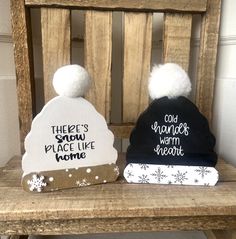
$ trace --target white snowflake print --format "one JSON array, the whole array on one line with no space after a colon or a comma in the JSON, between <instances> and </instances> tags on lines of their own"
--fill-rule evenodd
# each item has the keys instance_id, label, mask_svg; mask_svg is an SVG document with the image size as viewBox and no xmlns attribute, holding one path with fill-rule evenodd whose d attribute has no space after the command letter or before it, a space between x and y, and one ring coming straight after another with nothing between
<instances>
[{"instance_id":1,"label":"white snowflake print","mask_svg":"<svg viewBox=\"0 0 236 239\"><path fill-rule=\"evenodd\" d=\"M131 163L128 165L133 168L133 164Z\"/></svg>"},{"instance_id":2,"label":"white snowflake print","mask_svg":"<svg viewBox=\"0 0 236 239\"><path fill-rule=\"evenodd\" d=\"M174 168L174 165L167 165L167 168Z\"/></svg>"},{"instance_id":3,"label":"white snowflake print","mask_svg":"<svg viewBox=\"0 0 236 239\"><path fill-rule=\"evenodd\" d=\"M82 181L77 180L76 183L77 186L81 187L86 186L88 186L92 183L86 182L88 181L84 178Z\"/></svg>"},{"instance_id":4,"label":"white snowflake print","mask_svg":"<svg viewBox=\"0 0 236 239\"><path fill-rule=\"evenodd\" d=\"M144 173L142 176L138 176L139 178L138 182L141 183L149 183L149 180L148 175L144 175Z\"/></svg>"},{"instance_id":5,"label":"white snowflake print","mask_svg":"<svg viewBox=\"0 0 236 239\"><path fill-rule=\"evenodd\" d=\"M32 175L32 179L27 181L27 184L30 185L29 189L30 191L34 191L41 192L44 186L45 187L47 186L47 183L44 182L44 176L40 175L42 176L38 176L37 174L33 174L35 175Z\"/></svg>"},{"instance_id":6,"label":"white snowflake print","mask_svg":"<svg viewBox=\"0 0 236 239\"><path fill-rule=\"evenodd\" d=\"M114 171L117 175L118 177L120 173L119 171L119 167L117 165L114 169Z\"/></svg>"},{"instance_id":7,"label":"white snowflake print","mask_svg":"<svg viewBox=\"0 0 236 239\"><path fill-rule=\"evenodd\" d=\"M206 168L208 167L200 166L199 168L194 171L197 172L200 176L201 174L201 176L203 179L205 175L206 176L208 173L212 172Z\"/></svg>"},{"instance_id":8,"label":"white snowflake print","mask_svg":"<svg viewBox=\"0 0 236 239\"><path fill-rule=\"evenodd\" d=\"M168 176L164 174L162 170L161 172L161 168L159 166L158 169L153 173L150 175L154 176L158 183L160 183L162 179L166 178Z\"/></svg>"},{"instance_id":9,"label":"white snowflake print","mask_svg":"<svg viewBox=\"0 0 236 239\"><path fill-rule=\"evenodd\" d=\"M187 171L185 172L181 172L178 170L176 174L172 174L172 176L174 176L175 183L180 183L181 184L186 180L189 178L186 178Z\"/></svg>"},{"instance_id":10,"label":"white snowflake print","mask_svg":"<svg viewBox=\"0 0 236 239\"><path fill-rule=\"evenodd\" d=\"M145 170L150 167L146 164L139 164L140 168L144 170Z\"/></svg>"},{"instance_id":11,"label":"white snowflake print","mask_svg":"<svg viewBox=\"0 0 236 239\"><path fill-rule=\"evenodd\" d=\"M134 176L131 171L128 170L126 175L127 177L128 178L129 178Z\"/></svg>"}]
</instances>

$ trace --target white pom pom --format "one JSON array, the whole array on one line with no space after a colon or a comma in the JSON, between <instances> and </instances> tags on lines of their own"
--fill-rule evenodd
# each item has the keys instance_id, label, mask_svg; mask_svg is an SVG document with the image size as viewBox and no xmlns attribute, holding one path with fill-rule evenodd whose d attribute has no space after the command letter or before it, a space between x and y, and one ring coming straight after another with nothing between
<instances>
[{"instance_id":1,"label":"white pom pom","mask_svg":"<svg viewBox=\"0 0 236 239\"><path fill-rule=\"evenodd\" d=\"M153 67L149 80L148 91L149 89L149 94L152 99L158 99L162 97L166 96L169 98L175 98L179 96L186 96L190 93L191 89L191 83L189 78L187 74L179 65L172 63L166 63L166 64Z\"/></svg>"},{"instance_id":2,"label":"white pom pom","mask_svg":"<svg viewBox=\"0 0 236 239\"><path fill-rule=\"evenodd\" d=\"M78 65L67 65L58 69L55 73L53 79L53 85L55 90L58 95L69 97L79 97L84 96L89 87L90 83L90 78L88 72L82 67Z\"/></svg>"}]
</instances>

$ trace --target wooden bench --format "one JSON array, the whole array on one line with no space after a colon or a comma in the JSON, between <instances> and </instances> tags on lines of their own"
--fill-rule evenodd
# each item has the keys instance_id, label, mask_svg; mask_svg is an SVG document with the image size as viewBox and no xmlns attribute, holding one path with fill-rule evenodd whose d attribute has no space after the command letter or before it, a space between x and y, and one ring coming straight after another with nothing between
<instances>
[{"instance_id":1,"label":"wooden bench","mask_svg":"<svg viewBox=\"0 0 236 239\"><path fill-rule=\"evenodd\" d=\"M221 5L221 0L86 0L11 0L13 36L17 81L21 143L23 153L23 141L30 128L32 119L36 114L36 101L32 43L30 23L30 10L35 7L40 8L41 13L44 97L46 102L54 96L51 84L52 75L59 66L71 63L71 10L79 9L85 11L85 37L84 41L85 51L85 66L91 75L94 81L92 88L86 97L94 104L98 111L104 115L110 128L118 138L128 138L131 130L138 116L148 104L147 81L150 70L150 66L152 47L152 16L154 12L164 12L163 51L163 62L174 62L180 64L187 71L189 67L190 43L192 32L192 22L193 14L201 14L201 32L197 70L197 82L195 103L211 123L214 91L215 72ZM9 235L36 235L117 232L163 231L170 230L218 230L213 232L207 231L208 238L232 238L233 231L222 231L236 228L236 169L220 159L217 166L220 172L220 182L214 187L167 186L153 185L140 185L126 184L122 177L115 183L61 191L44 194L30 194L23 191L20 185L21 173L21 157L14 157L5 167L0 169L0 234ZM112 36L112 17L113 11L122 11L124 16L124 57L122 99L122 121L119 125L111 121L111 100ZM125 154L120 154L119 163L124 166Z\"/></svg>"}]
</instances>

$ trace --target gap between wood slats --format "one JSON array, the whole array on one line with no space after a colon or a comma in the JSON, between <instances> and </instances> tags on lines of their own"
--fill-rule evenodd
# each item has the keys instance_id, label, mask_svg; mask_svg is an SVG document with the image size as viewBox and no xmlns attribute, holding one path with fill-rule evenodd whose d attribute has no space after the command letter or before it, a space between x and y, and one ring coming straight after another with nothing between
<instances>
[{"instance_id":1,"label":"gap between wood slats","mask_svg":"<svg viewBox=\"0 0 236 239\"><path fill-rule=\"evenodd\" d=\"M74 8L97 9L123 10L148 11L157 11L164 12L166 11L171 12L175 11L182 12L193 12L197 13L206 11L207 0L167 0L169 1L163 0L122 0L91 0L87 1L69 0L25 0L25 4L31 6L66 7Z\"/></svg>"},{"instance_id":2,"label":"gap between wood slats","mask_svg":"<svg viewBox=\"0 0 236 239\"><path fill-rule=\"evenodd\" d=\"M116 138L124 139L128 139L130 136L131 132L134 127L134 124L111 124L109 125L108 126L111 131L112 131Z\"/></svg>"},{"instance_id":3,"label":"gap between wood slats","mask_svg":"<svg viewBox=\"0 0 236 239\"><path fill-rule=\"evenodd\" d=\"M111 101L111 63L112 41L112 12L87 11L85 15L85 66L89 73L92 79L91 84L92 85L87 94L86 97L95 107L106 119L107 123L111 122L110 121Z\"/></svg>"},{"instance_id":4,"label":"gap between wood slats","mask_svg":"<svg viewBox=\"0 0 236 239\"><path fill-rule=\"evenodd\" d=\"M173 14L169 13L164 15L164 23L163 44L164 44L163 51L163 59L165 63L169 62L176 63L180 65L188 72L189 65L190 49L191 30L192 26L192 15L188 14Z\"/></svg>"},{"instance_id":5,"label":"gap between wood slats","mask_svg":"<svg viewBox=\"0 0 236 239\"><path fill-rule=\"evenodd\" d=\"M147 83L150 70L152 38L152 14L146 13L124 13L124 63L123 86L123 123L132 123L136 121L140 113L147 107L149 99L147 89Z\"/></svg>"},{"instance_id":6,"label":"gap between wood slats","mask_svg":"<svg viewBox=\"0 0 236 239\"><path fill-rule=\"evenodd\" d=\"M42 8L41 11L42 40L43 56L43 64L44 86L44 93L45 103L55 96L56 94L52 86L52 81L53 75L58 68L66 64L70 64L71 52L71 43L70 36L71 38L70 10L64 9L46 8Z\"/></svg>"}]
</instances>

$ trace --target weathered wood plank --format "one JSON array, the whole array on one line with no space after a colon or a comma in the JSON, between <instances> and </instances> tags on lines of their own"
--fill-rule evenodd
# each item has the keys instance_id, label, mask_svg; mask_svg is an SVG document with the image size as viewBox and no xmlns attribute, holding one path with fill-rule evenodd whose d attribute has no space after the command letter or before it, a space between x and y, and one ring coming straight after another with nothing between
<instances>
[{"instance_id":1,"label":"weathered wood plank","mask_svg":"<svg viewBox=\"0 0 236 239\"><path fill-rule=\"evenodd\" d=\"M110 123L111 99L111 63L112 41L112 12L87 11L85 15L85 67L88 71L92 79L92 86L86 96L87 99L94 104L95 108L105 117L107 122Z\"/></svg>"},{"instance_id":2,"label":"weathered wood plank","mask_svg":"<svg viewBox=\"0 0 236 239\"><path fill-rule=\"evenodd\" d=\"M142 111L147 107L149 100L147 89L148 78L150 71L152 36L152 14L147 13L125 13L124 16L124 63L123 86L123 123L131 123L136 122L137 118Z\"/></svg>"},{"instance_id":3,"label":"weathered wood plank","mask_svg":"<svg viewBox=\"0 0 236 239\"><path fill-rule=\"evenodd\" d=\"M166 13L164 19L164 23L163 44L164 44L163 49L163 58L164 62L169 62L176 63L180 65L181 65L187 72L189 67L190 45L191 32L192 22L192 15L188 14L176 14Z\"/></svg>"},{"instance_id":4,"label":"weathered wood plank","mask_svg":"<svg viewBox=\"0 0 236 239\"><path fill-rule=\"evenodd\" d=\"M194 13L201 12L205 12L206 8L207 0L167 0L169 1L163 0L132 0L92 0L88 1L76 0L25 0L26 5L33 6L63 7L86 8L118 10L129 10L152 11L161 11L159 12L167 11L190 12Z\"/></svg>"},{"instance_id":5,"label":"weathered wood plank","mask_svg":"<svg viewBox=\"0 0 236 239\"><path fill-rule=\"evenodd\" d=\"M22 154L24 151L24 140L26 136L30 129L34 111L35 111L34 87L33 58L33 53L31 39L31 35L30 28L31 30L30 21L30 16L29 9L26 9L24 5L24 0L11 0L11 13L12 29L14 52L15 64L16 72L17 88L18 106L20 126L20 134L21 148Z\"/></svg>"},{"instance_id":6,"label":"weathered wood plank","mask_svg":"<svg viewBox=\"0 0 236 239\"><path fill-rule=\"evenodd\" d=\"M217 166L216 164L216 169L220 172L219 175L219 180L222 181L236 181L236 169L232 164L228 163L225 161L221 159L218 159Z\"/></svg>"},{"instance_id":7,"label":"weathered wood plank","mask_svg":"<svg viewBox=\"0 0 236 239\"><path fill-rule=\"evenodd\" d=\"M114 183L85 187L79 189L74 189L44 194L30 194L23 191L20 185L9 187L4 186L4 182L1 180L0 195L0 221L11 221L18 220L22 221L33 220L65 220L69 219L120 218L129 218L178 217L211 216L236 216L236 207L235 203L236 197L236 182L219 182L216 187L200 187L155 185L140 185L120 183ZM11 184L10 173L7 179L5 176L5 185Z\"/></svg>"},{"instance_id":8,"label":"weathered wood plank","mask_svg":"<svg viewBox=\"0 0 236 239\"><path fill-rule=\"evenodd\" d=\"M196 97L195 101L200 110L207 118L211 123L212 119L212 114L213 106L212 108L214 97L214 89L216 73L217 48L218 44L218 37L220 21L221 5L221 0L208 0L208 7L207 14L203 15L200 41L200 46L198 63L197 72L197 80Z\"/></svg>"},{"instance_id":9,"label":"weathered wood plank","mask_svg":"<svg viewBox=\"0 0 236 239\"><path fill-rule=\"evenodd\" d=\"M44 85L44 93L45 103L56 95L54 90L52 86L52 78L55 71L60 67L67 64L70 64L70 51L71 43L70 34L71 30L70 21L70 11L66 9L42 8L41 11L42 38L43 58Z\"/></svg>"},{"instance_id":10,"label":"weathered wood plank","mask_svg":"<svg viewBox=\"0 0 236 239\"><path fill-rule=\"evenodd\" d=\"M27 233L31 235L51 235L80 234L103 233L126 232L140 232L163 231L194 230L205 230L215 228L223 229L234 228L236 227L236 216L226 217L228 216L201 216L203 217L194 216L192 217L166 217L142 218L136 217L132 218L104 218L82 219L77 219L45 220L33 220L35 221L28 220L20 222L18 221L14 221L0 222L0 233L7 235L11 233L18 234Z\"/></svg>"}]
</instances>

